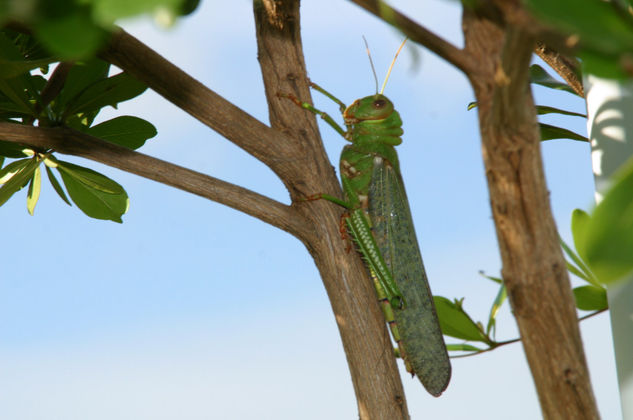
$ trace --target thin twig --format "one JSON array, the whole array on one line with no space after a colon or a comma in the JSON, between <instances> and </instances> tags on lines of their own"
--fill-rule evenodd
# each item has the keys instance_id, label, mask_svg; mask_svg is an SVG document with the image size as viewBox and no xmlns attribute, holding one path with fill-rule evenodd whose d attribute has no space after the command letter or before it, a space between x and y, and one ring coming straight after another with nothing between
<instances>
[{"instance_id":1,"label":"thin twig","mask_svg":"<svg viewBox=\"0 0 633 420\"><path fill-rule=\"evenodd\" d=\"M501 342L496 343L492 346L489 347L489 348L470 353L461 355L452 355L449 357L453 359L458 358L462 358L469 357L477 355L494 350L502 346L503 346L521 341L520 337L515 339L509 340Z\"/></svg>"},{"instance_id":2,"label":"thin twig","mask_svg":"<svg viewBox=\"0 0 633 420\"><path fill-rule=\"evenodd\" d=\"M68 74L73 64L68 62L60 62L52 73L43 89L41 90L39 101L36 102L34 106L34 114L37 115L59 94L65 83ZM24 119L24 123L31 125L35 122L36 118L34 115Z\"/></svg>"},{"instance_id":3,"label":"thin twig","mask_svg":"<svg viewBox=\"0 0 633 420\"><path fill-rule=\"evenodd\" d=\"M449 357L453 358L462 358L469 357L477 355L494 350L502 346L519 342L521 341L521 337L509 340L500 342L493 342L493 345L492 345L486 349L484 349L466 354L458 355L453 355ZM579 318L579 322L588 319L606 311L608 308L598 310L589 314Z\"/></svg>"},{"instance_id":4,"label":"thin twig","mask_svg":"<svg viewBox=\"0 0 633 420\"><path fill-rule=\"evenodd\" d=\"M50 76L40 94L40 101L37 105L39 110L44 108L55 98L56 98L64 86L68 75L74 63L70 62L60 62Z\"/></svg>"},{"instance_id":5,"label":"thin twig","mask_svg":"<svg viewBox=\"0 0 633 420\"><path fill-rule=\"evenodd\" d=\"M599 314L604 312L608 310L608 308L604 308L604 309L599 310L579 318L579 321L583 321Z\"/></svg>"},{"instance_id":6,"label":"thin twig","mask_svg":"<svg viewBox=\"0 0 633 420\"><path fill-rule=\"evenodd\" d=\"M562 77L579 96L584 97L584 91L582 81L578 75L579 64L575 59L564 56L557 51L541 42L537 42L535 53Z\"/></svg>"},{"instance_id":7,"label":"thin twig","mask_svg":"<svg viewBox=\"0 0 633 420\"><path fill-rule=\"evenodd\" d=\"M354 3L368 11L401 31L411 40L424 46L459 69L466 73L472 70L473 62L468 54L464 50L460 49L391 7L379 0L350 0Z\"/></svg>"}]
</instances>

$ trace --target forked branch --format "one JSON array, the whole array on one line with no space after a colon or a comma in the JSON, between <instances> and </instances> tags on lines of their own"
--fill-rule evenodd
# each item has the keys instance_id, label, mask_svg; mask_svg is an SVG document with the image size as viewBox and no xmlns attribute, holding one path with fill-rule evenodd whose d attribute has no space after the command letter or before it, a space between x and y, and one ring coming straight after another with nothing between
<instances>
[{"instance_id":1,"label":"forked branch","mask_svg":"<svg viewBox=\"0 0 633 420\"><path fill-rule=\"evenodd\" d=\"M171 102L267 165L287 184L288 178L288 168L296 159L297 153L292 140L281 132L266 125L208 88L125 31L121 30L114 35L109 44L100 54L101 58L116 65L146 84L152 89Z\"/></svg>"}]
</instances>

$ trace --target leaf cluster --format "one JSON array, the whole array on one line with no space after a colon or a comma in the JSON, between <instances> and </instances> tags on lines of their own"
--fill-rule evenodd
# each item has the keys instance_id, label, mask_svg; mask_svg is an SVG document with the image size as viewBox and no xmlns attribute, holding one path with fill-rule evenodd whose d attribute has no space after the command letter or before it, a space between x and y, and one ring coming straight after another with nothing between
<instances>
[{"instance_id":1,"label":"leaf cluster","mask_svg":"<svg viewBox=\"0 0 633 420\"><path fill-rule=\"evenodd\" d=\"M16 124L50 127L62 127L76 130L109 142L132 149L140 148L146 140L156 135L156 130L151 123L133 116L120 116L97 124L93 123L102 108L109 106L115 107L121 102L134 98L146 90L146 86L126 73L110 74L110 64L95 58L71 63L59 62L54 72L49 72L48 66L59 59L47 53L31 35L4 29L0 34L0 121ZM54 150L37 150L28 146L0 140L0 205L4 204L14 194L28 185L27 206L29 213L33 214L41 189L41 167L43 163L51 185L63 201L70 205L72 200L87 216L121 222L121 217L128 209L128 197L123 187L107 177L93 170L59 160L54 155ZM5 159L17 159L3 167ZM61 176L61 183L56 176L55 172Z\"/></svg>"},{"instance_id":2,"label":"leaf cluster","mask_svg":"<svg viewBox=\"0 0 633 420\"><path fill-rule=\"evenodd\" d=\"M464 298L451 300L441 296L433 296L441 328L444 335L463 340L461 343L447 343L447 349L453 353L451 357L463 357L475 355L490 351L502 346L520 341L519 338L501 341L496 340L497 315L507 298L507 291L502 278L481 274L483 277L494 282L498 285L498 290L492 301L485 326L483 322L477 321L464 309ZM567 265L569 271L588 284L575 287L573 291L576 307L580 310L593 312L582 319L598 314L608 309L606 291L605 287L601 285L583 260L561 240L561 245L568 258Z\"/></svg>"},{"instance_id":3,"label":"leaf cluster","mask_svg":"<svg viewBox=\"0 0 633 420\"><path fill-rule=\"evenodd\" d=\"M28 29L46 50L63 59L78 59L90 57L108 40L110 32L115 29L114 22L120 19L142 14L152 14L159 23L166 26L173 24L177 17L190 14L197 8L200 0L53 0L5 0L0 3L0 23L20 26Z\"/></svg>"}]
</instances>

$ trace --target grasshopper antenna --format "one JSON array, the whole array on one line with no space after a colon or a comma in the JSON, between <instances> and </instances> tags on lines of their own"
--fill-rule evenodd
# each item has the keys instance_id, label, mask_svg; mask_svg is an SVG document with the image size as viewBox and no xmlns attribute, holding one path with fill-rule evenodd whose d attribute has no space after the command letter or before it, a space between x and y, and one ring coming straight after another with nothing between
<instances>
[{"instance_id":1,"label":"grasshopper antenna","mask_svg":"<svg viewBox=\"0 0 633 420\"><path fill-rule=\"evenodd\" d=\"M372 71L375 80L376 88L376 93L378 93L378 82L376 73L373 61L371 56L370 51L367 40L366 39L364 35L362 37L364 41L366 47L366 51L368 56Z\"/></svg>"},{"instance_id":2,"label":"grasshopper antenna","mask_svg":"<svg viewBox=\"0 0 633 420\"><path fill-rule=\"evenodd\" d=\"M385 87L395 63L396 60L400 52L404 46L408 38L405 38L399 47L391 63L384 81L382 87L379 94L383 94ZM373 65L372 63L372 67L373 69ZM371 62L371 57L370 60Z\"/></svg>"}]
</instances>

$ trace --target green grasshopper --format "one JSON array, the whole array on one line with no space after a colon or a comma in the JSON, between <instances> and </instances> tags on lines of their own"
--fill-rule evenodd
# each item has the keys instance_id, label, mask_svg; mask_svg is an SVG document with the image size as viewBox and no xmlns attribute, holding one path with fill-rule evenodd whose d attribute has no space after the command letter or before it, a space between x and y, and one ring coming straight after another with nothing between
<instances>
[{"instance_id":1,"label":"green grasshopper","mask_svg":"<svg viewBox=\"0 0 633 420\"><path fill-rule=\"evenodd\" d=\"M337 124L329 115L290 95L279 95L290 99L303 108L320 116L351 144L344 147L340 160L340 174L346 201L323 194L314 197L326 199L347 208L349 213L345 219L347 227L370 271L383 312L406 368L413 375L417 375L428 392L438 397L446 388L450 379L451 367L425 272L399 167L398 157L394 147L402 143L402 121L392 102L382 93L396 58L394 58L380 93L359 99L347 108L344 103L316 84L310 83L312 87L337 103L342 113L346 130Z\"/></svg>"}]
</instances>

